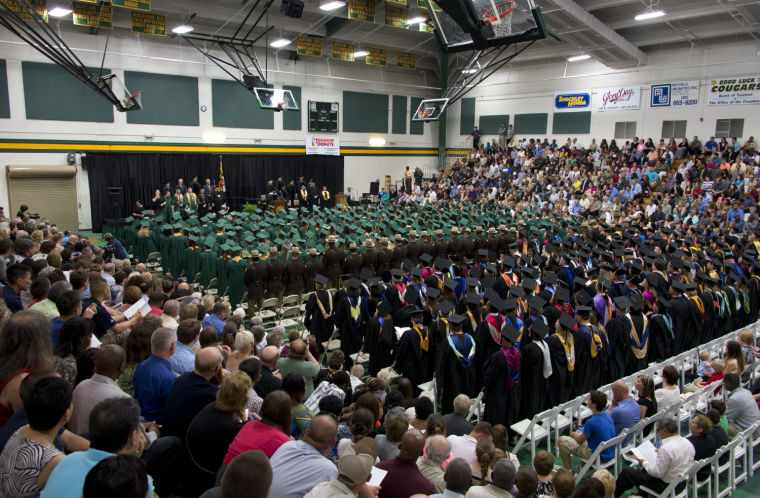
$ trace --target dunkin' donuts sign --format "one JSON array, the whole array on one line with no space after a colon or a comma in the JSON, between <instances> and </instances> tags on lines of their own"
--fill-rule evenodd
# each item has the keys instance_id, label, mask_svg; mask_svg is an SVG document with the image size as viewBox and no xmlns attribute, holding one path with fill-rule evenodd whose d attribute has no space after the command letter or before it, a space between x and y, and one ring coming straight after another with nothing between
<instances>
[{"instance_id":1,"label":"dunkin' donuts sign","mask_svg":"<svg viewBox=\"0 0 760 498\"><path fill-rule=\"evenodd\" d=\"M617 87L603 88L597 90L597 111L618 110L635 110L640 108L641 92L639 86L619 86Z\"/></svg>"},{"instance_id":2,"label":"dunkin' donuts sign","mask_svg":"<svg viewBox=\"0 0 760 498\"><path fill-rule=\"evenodd\" d=\"M310 133L306 135L306 155L340 155L340 148L338 135L333 134L314 134Z\"/></svg>"}]
</instances>

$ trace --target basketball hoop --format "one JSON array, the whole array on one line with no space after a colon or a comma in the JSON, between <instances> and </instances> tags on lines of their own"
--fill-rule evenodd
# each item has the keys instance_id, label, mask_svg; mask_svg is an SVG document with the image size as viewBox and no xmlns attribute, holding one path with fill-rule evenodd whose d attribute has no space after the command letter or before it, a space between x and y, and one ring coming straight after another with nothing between
<instances>
[{"instance_id":1,"label":"basketball hoop","mask_svg":"<svg viewBox=\"0 0 760 498\"><path fill-rule=\"evenodd\" d=\"M493 29L495 37L504 37L511 34L511 15L515 9L515 1L509 0L498 4L494 8L488 9L483 15L483 21L490 23Z\"/></svg>"}]
</instances>

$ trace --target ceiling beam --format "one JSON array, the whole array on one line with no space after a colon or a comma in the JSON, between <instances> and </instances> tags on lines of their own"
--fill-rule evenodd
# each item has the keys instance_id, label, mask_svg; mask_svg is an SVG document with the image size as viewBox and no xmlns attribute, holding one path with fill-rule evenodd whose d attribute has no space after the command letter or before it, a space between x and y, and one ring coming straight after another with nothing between
<instances>
[{"instance_id":1,"label":"ceiling beam","mask_svg":"<svg viewBox=\"0 0 760 498\"><path fill-rule=\"evenodd\" d=\"M646 54L639 50L637 46L624 38L612 29L590 13L573 0L551 0L558 6L565 10L569 16L582 24L586 25L600 36L614 45L639 64L645 64L647 59Z\"/></svg>"}]
</instances>

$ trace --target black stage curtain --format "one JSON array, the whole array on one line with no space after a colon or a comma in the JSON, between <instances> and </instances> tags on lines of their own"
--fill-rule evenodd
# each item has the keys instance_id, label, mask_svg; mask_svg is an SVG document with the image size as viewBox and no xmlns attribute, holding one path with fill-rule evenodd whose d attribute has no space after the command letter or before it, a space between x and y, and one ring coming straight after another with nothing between
<instances>
[{"instance_id":1,"label":"black stage curtain","mask_svg":"<svg viewBox=\"0 0 760 498\"><path fill-rule=\"evenodd\" d=\"M135 202L139 199L148 209L155 190L161 189L167 180L174 187L181 177L188 186L196 175L202 185L208 177L215 186L219 176L220 155L207 154L121 153L88 152L83 160L89 179L93 229L100 232L104 220L123 218L130 214ZM243 203L259 199L265 192L266 181L282 177L286 183L291 179L297 180L302 174L308 180L313 177L319 188L326 186L333 195L342 192L344 177L344 158L340 156L311 156L273 155L267 156L245 155L223 155L223 164L227 201L232 210L239 210ZM121 188L121 193L112 193L112 188Z\"/></svg>"}]
</instances>

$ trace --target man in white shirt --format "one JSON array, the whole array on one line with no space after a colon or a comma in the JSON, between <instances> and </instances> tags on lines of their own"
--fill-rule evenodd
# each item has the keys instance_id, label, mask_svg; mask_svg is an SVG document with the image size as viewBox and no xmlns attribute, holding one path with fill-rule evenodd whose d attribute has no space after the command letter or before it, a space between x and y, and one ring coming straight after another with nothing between
<instances>
[{"instance_id":1,"label":"man in white shirt","mask_svg":"<svg viewBox=\"0 0 760 498\"><path fill-rule=\"evenodd\" d=\"M662 441L654 462L637 459L642 468L628 467L618 476L615 491L615 497L618 498L631 488L643 485L655 492L661 492L671 483L680 479L690 468L694 460L695 450L693 445L685 438L678 435L677 421L669 419L664 419L657 424L658 434Z\"/></svg>"},{"instance_id":2,"label":"man in white shirt","mask_svg":"<svg viewBox=\"0 0 760 498\"><path fill-rule=\"evenodd\" d=\"M456 458L462 458L469 464L473 464L477 462L476 451L477 443L485 437L493 441L493 431L490 423L486 422L482 422L477 424L470 434L462 436L449 436L448 440L451 445L451 455Z\"/></svg>"},{"instance_id":3,"label":"man in white shirt","mask_svg":"<svg viewBox=\"0 0 760 498\"><path fill-rule=\"evenodd\" d=\"M179 315L180 305L178 301L169 299L165 302L163 308L163 314L161 315L162 327L171 329L177 331L178 323L177 319Z\"/></svg>"}]
</instances>

